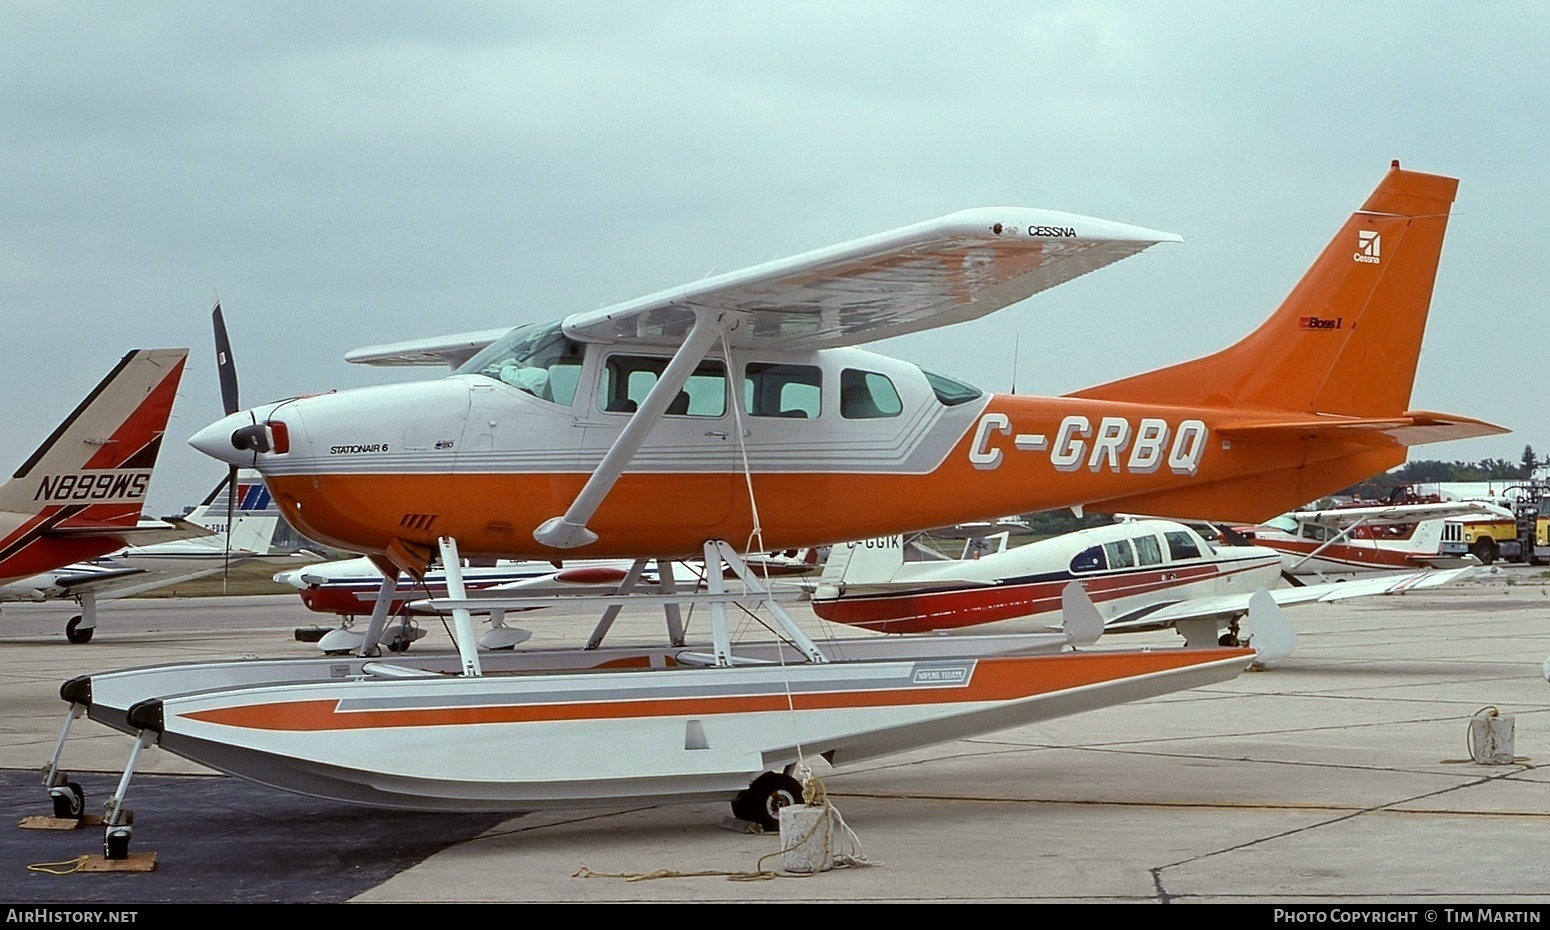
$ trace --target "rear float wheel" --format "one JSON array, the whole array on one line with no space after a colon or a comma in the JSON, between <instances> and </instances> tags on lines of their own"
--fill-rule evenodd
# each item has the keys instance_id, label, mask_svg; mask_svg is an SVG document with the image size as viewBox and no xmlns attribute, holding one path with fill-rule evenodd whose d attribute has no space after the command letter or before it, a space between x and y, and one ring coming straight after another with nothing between
<instances>
[{"instance_id":1,"label":"rear float wheel","mask_svg":"<svg viewBox=\"0 0 1550 930\"><path fill-rule=\"evenodd\" d=\"M753 781L748 789L738 793L731 803L733 814L739 819L760 825L764 830L772 832L780 829L779 810L785 807L801 804L803 800L802 785L795 779L782 773L767 772Z\"/></svg>"}]
</instances>

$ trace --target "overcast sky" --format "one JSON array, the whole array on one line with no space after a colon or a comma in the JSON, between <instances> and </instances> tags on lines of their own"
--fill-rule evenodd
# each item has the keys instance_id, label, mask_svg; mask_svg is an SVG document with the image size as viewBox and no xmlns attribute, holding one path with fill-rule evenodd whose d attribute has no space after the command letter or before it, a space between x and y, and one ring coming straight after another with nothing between
<instances>
[{"instance_id":1,"label":"overcast sky","mask_svg":"<svg viewBox=\"0 0 1550 930\"><path fill-rule=\"evenodd\" d=\"M8 1L0 6L0 392L0 470L12 471L129 348L183 346L193 350L147 510L160 515L197 501L224 473L185 440L221 414L209 328L209 294L221 293L246 403L439 372L349 367L341 355L355 346L547 319L973 206L1014 205L1066 210L1176 232L1185 237L982 320L873 347L997 390L1017 390L1052 395L1210 352L1237 339L1266 317L1396 157L1407 167L1461 178L1412 405L1501 422L1512 435L1415 448L1413 458L1518 458L1525 443L1548 453L1545 295L1550 8L1538 3L737 3L300 3Z\"/></svg>"}]
</instances>

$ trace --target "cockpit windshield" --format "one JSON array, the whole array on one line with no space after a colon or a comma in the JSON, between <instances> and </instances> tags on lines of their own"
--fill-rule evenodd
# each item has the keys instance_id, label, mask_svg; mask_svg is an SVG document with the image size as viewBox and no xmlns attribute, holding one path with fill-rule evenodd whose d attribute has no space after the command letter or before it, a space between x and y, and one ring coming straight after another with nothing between
<instances>
[{"instance_id":1,"label":"cockpit windshield","mask_svg":"<svg viewBox=\"0 0 1550 930\"><path fill-rule=\"evenodd\" d=\"M566 337L559 323L538 326L534 325L521 327L494 342L455 370L454 374L482 375L512 386L541 399L568 406L573 403L583 358L583 346Z\"/></svg>"},{"instance_id":2,"label":"cockpit windshield","mask_svg":"<svg viewBox=\"0 0 1550 930\"><path fill-rule=\"evenodd\" d=\"M983 396L983 392L976 387L927 369L921 369L937 398L944 406L954 406L975 400Z\"/></svg>"}]
</instances>

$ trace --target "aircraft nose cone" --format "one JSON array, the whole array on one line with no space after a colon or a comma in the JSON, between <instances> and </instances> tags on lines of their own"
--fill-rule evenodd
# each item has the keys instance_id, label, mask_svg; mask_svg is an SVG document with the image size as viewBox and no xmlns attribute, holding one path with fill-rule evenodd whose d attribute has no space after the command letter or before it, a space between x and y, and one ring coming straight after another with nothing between
<instances>
[{"instance_id":1,"label":"aircraft nose cone","mask_svg":"<svg viewBox=\"0 0 1550 930\"><path fill-rule=\"evenodd\" d=\"M234 440L234 435L254 424L254 416L249 412L240 412L228 416L202 429L189 439L189 444L200 452L232 465L253 465L255 450L251 444L239 446Z\"/></svg>"}]
</instances>

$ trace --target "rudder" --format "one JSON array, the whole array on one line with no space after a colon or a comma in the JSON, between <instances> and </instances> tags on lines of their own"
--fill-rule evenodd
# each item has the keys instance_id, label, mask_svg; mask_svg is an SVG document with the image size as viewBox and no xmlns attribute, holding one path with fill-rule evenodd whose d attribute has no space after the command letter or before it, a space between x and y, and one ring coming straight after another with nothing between
<instances>
[{"instance_id":1,"label":"rudder","mask_svg":"<svg viewBox=\"0 0 1550 930\"><path fill-rule=\"evenodd\" d=\"M1166 401L1183 406L1251 408L1364 417L1395 416L1408 408L1447 221L1458 183L1456 179L1400 169L1397 160L1372 195L1346 222L1274 313L1241 341L1213 355L1080 391L1069 396L1110 401Z\"/></svg>"}]
</instances>

